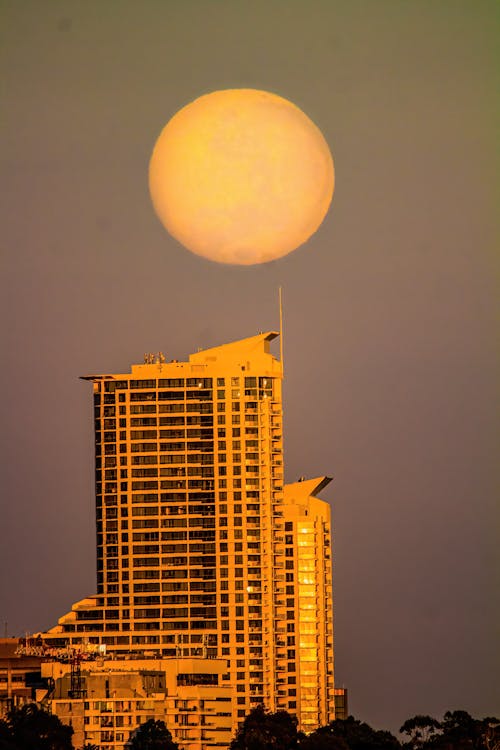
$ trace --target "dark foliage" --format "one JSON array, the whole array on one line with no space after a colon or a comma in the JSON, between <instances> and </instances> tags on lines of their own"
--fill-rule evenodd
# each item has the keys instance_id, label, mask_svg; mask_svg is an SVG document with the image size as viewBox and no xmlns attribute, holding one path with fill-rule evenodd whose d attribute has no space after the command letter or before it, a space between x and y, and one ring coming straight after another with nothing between
<instances>
[{"instance_id":1,"label":"dark foliage","mask_svg":"<svg viewBox=\"0 0 500 750\"><path fill-rule=\"evenodd\" d=\"M330 732L322 732L317 730L314 732L305 736L301 736L299 743L300 750L349 750L349 745L341 738L336 736Z\"/></svg>"},{"instance_id":2,"label":"dark foliage","mask_svg":"<svg viewBox=\"0 0 500 750\"><path fill-rule=\"evenodd\" d=\"M73 750L71 738L73 734L73 729L65 725L55 716L40 708L34 703L30 703L18 708L12 709L7 715L6 719L0 723L0 750Z\"/></svg>"},{"instance_id":3,"label":"dark foliage","mask_svg":"<svg viewBox=\"0 0 500 750\"><path fill-rule=\"evenodd\" d=\"M429 716L417 716L406 721L401 728L399 732L408 734L410 739L402 747L420 750L500 750L500 721L494 717L488 717L482 720L475 719L464 711L447 711L441 723Z\"/></svg>"},{"instance_id":4,"label":"dark foliage","mask_svg":"<svg viewBox=\"0 0 500 750\"><path fill-rule=\"evenodd\" d=\"M268 712L263 706L259 705L249 713L231 743L229 750L293 750L298 747L297 719L284 711L279 711L275 713Z\"/></svg>"},{"instance_id":5,"label":"dark foliage","mask_svg":"<svg viewBox=\"0 0 500 750\"><path fill-rule=\"evenodd\" d=\"M500 750L500 721L492 716L478 721L464 711L446 712L441 723L431 716L419 715L405 721L400 730L408 738L402 745L397 738L388 731L374 729L367 724L350 716L345 720L337 720L307 735L297 731L297 720L284 711L270 713L261 705L250 712L231 744L229 750L396 750L401 747L410 750Z\"/></svg>"},{"instance_id":6,"label":"dark foliage","mask_svg":"<svg viewBox=\"0 0 500 750\"><path fill-rule=\"evenodd\" d=\"M172 740L172 736L170 732L163 721L150 719L136 729L126 746L130 750L178 750L178 745Z\"/></svg>"},{"instance_id":7,"label":"dark foliage","mask_svg":"<svg viewBox=\"0 0 500 750\"><path fill-rule=\"evenodd\" d=\"M487 750L500 748L500 723L498 719L492 717L481 720L474 719L466 711L448 711L444 715L441 725L441 734L435 738L430 746L434 750Z\"/></svg>"},{"instance_id":8,"label":"dark foliage","mask_svg":"<svg viewBox=\"0 0 500 750\"><path fill-rule=\"evenodd\" d=\"M441 725L436 719L427 715L416 715L416 716L404 722L399 731L402 734L408 735L409 739L403 746L410 748L423 748L431 738L434 733L440 729Z\"/></svg>"},{"instance_id":9,"label":"dark foliage","mask_svg":"<svg viewBox=\"0 0 500 750\"><path fill-rule=\"evenodd\" d=\"M17 750L16 745L15 745L11 734L10 729L6 721L0 719L0 750Z\"/></svg>"},{"instance_id":10,"label":"dark foliage","mask_svg":"<svg viewBox=\"0 0 500 750\"><path fill-rule=\"evenodd\" d=\"M311 750L342 750L346 748L350 750L362 750L370 748L374 750L392 750L400 747L399 741L389 732L381 730L375 730L367 724L350 716L345 720L337 720L324 727L320 728L307 737L307 744L299 746Z\"/></svg>"}]
</instances>

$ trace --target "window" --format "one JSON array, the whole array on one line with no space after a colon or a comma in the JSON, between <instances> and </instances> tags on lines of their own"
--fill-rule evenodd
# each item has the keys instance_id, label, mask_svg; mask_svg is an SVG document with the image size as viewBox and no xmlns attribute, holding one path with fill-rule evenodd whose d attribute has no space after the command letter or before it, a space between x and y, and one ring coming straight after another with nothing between
<instances>
[{"instance_id":1,"label":"window","mask_svg":"<svg viewBox=\"0 0 500 750\"><path fill-rule=\"evenodd\" d=\"M205 674L201 673L189 674L179 673L177 676L177 685L182 686L211 685L218 685L218 674Z\"/></svg>"},{"instance_id":2,"label":"window","mask_svg":"<svg viewBox=\"0 0 500 750\"><path fill-rule=\"evenodd\" d=\"M184 379L178 379L173 378L169 379L160 379L158 383L160 388L173 388L184 387Z\"/></svg>"}]
</instances>

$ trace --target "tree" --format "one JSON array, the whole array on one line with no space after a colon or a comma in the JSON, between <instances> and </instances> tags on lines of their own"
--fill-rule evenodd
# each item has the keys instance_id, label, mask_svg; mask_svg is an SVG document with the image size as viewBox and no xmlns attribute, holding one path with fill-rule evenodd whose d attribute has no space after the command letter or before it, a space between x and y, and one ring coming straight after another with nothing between
<instances>
[{"instance_id":1,"label":"tree","mask_svg":"<svg viewBox=\"0 0 500 750\"><path fill-rule=\"evenodd\" d=\"M428 746L435 750L491 750L500 748L500 721L494 717L488 717L482 720L474 719L467 711L457 710L446 712L441 723L441 734Z\"/></svg>"},{"instance_id":2,"label":"tree","mask_svg":"<svg viewBox=\"0 0 500 750\"><path fill-rule=\"evenodd\" d=\"M446 711L441 723L431 717L419 715L407 720L400 728L400 732L409 735L410 739L403 747L422 750L500 750L500 721L494 717L487 717L481 720L474 719L467 711Z\"/></svg>"},{"instance_id":3,"label":"tree","mask_svg":"<svg viewBox=\"0 0 500 750\"><path fill-rule=\"evenodd\" d=\"M406 720L399 730L400 734L407 734L410 740L403 746L411 748L424 748L434 733L441 728L441 724L435 719L427 715L417 715L410 719Z\"/></svg>"},{"instance_id":4,"label":"tree","mask_svg":"<svg viewBox=\"0 0 500 750\"><path fill-rule=\"evenodd\" d=\"M4 720L0 720L0 750L17 750L16 746L13 744L13 740L8 723Z\"/></svg>"},{"instance_id":5,"label":"tree","mask_svg":"<svg viewBox=\"0 0 500 750\"><path fill-rule=\"evenodd\" d=\"M273 713L266 710L263 705L257 705L246 717L230 745L229 750L293 750L298 747L297 719L284 710Z\"/></svg>"},{"instance_id":6,"label":"tree","mask_svg":"<svg viewBox=\"0 0 500 750\"><path fill-rule=\"evenodd\" d=\"M65 725L55 716L40 708L34 703L29 703L19 708L14 708L9 711L0 731L0 750L41 750L73 750L71 738L73 734L73 729Z\"/></svg>"},{"instance_id":7,"label":"tree","mask_svg":"<svg viewBox=\"0 0 500 750\"><path fill-rule=\"evenodd\" d=\"M318 729L316 731L308 735L303 735L299 740L299 744L300 750L349 750L349 747L343 739L332 734L324 732L322 734Z\"/></svg>"},{"instance_id":8,"label":"tree","mask_svg":"<svg viewBox=\"0 0 500 750\"><path fill-rule=\"evenodd\" d=\"M329 746L326 742L326 738L333 740L341 740L349 750L393 750L401 747L399 741L389 732L381 730L375 730L367 724L350 716L345 720L336 720L325 726L318 729L309 736L308 740L311 744L306 746L306 750L329 750ZM339 745L331 744L332 750L337 750Z\"/></svg>"},{"instance_id":9,"label":"tree","mask_svg":"<svg viewBox=\"0 0 500 750\"><path fill-rule=\"evenodd\" d=\"M500 750L500 720L495 717L487 717L481 721L483 726L482 730L483 734L482 737L485 750Z\"/></svg>"},{"instance_id":10,"label":"tree","mask_svg":"<svg viewBox=\"0 0 500 750\"><path fill-rule=\"evenodd\" d=\"M482 732L481 722L475 719L466 711L459 710L455 711L447 711L444 715L442 725L442 732L441 742L447 743L452 745L476 748L481 740Z\"/></svg>"},{"instance_id":11,"label":"tree","mask_svg":"<svg viewBox=\"0 0 500 750\"><path fill-rule=\"evenodd\" d=\"M137 727L127 745L130 750L178 750L178 745L173 740L170 732L164 722L160 720L151 719Z\"/></svg>"}]
</instances>

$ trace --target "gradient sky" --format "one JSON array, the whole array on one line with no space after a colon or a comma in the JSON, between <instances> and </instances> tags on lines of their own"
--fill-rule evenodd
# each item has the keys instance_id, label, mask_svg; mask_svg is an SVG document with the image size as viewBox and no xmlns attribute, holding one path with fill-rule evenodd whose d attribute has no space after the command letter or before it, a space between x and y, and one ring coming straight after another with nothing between
<instances>
[{"instance_id":1,"label":"gradient sky","mask_svg":"<svg viewBox=\"0 0 500 750\"><path fill-rule=\"evenodd\" d=\"M350 689L350 712L377 727L397 728L410 715L462 708L480 716L499 712L498 663L498 513L495 509L496 386L494 253L499 231L495 219L494 114L498 77L494 49L498 30L495 0L281 0L148 0L144 2L4 0L0 5L3 103L2 146L2 446L0 618L11 635L49 627L78 599L96 590L91 386L77 378L86 373L125 372L148 351L163 350L168 358L182 359L197 349L244 337L278 326L278 286L283 285L285 310L285 452L287 480L327 473L335 478L323 496L333 504L335 529L336 682ZM178 109L204 92L229 87L255 87L275 92L299 105L323 131L336 161L336 193L326 222L308 244L283 260L256 267L221 266L191 255L167 235L154 214L147 191L147 163L159 130Z\"/></svg>"}]
</instances>

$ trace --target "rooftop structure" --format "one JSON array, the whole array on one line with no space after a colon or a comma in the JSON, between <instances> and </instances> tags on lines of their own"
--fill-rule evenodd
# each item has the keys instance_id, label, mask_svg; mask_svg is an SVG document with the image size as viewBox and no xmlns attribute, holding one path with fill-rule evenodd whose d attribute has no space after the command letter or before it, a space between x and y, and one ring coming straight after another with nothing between
<instances>
[{"instance_id":1,"label":"rooftop structure","mask_svg":"<svg viewBox=\"0 0 500 750\"><path fill-rule=\"evenodd\" d=\"M19 707L35 699L37 689L43 686L40 669L41 659L37 654L19 653L20 638L0 638L0 719L11 709Z\"/></svg>"}]
</instances>

